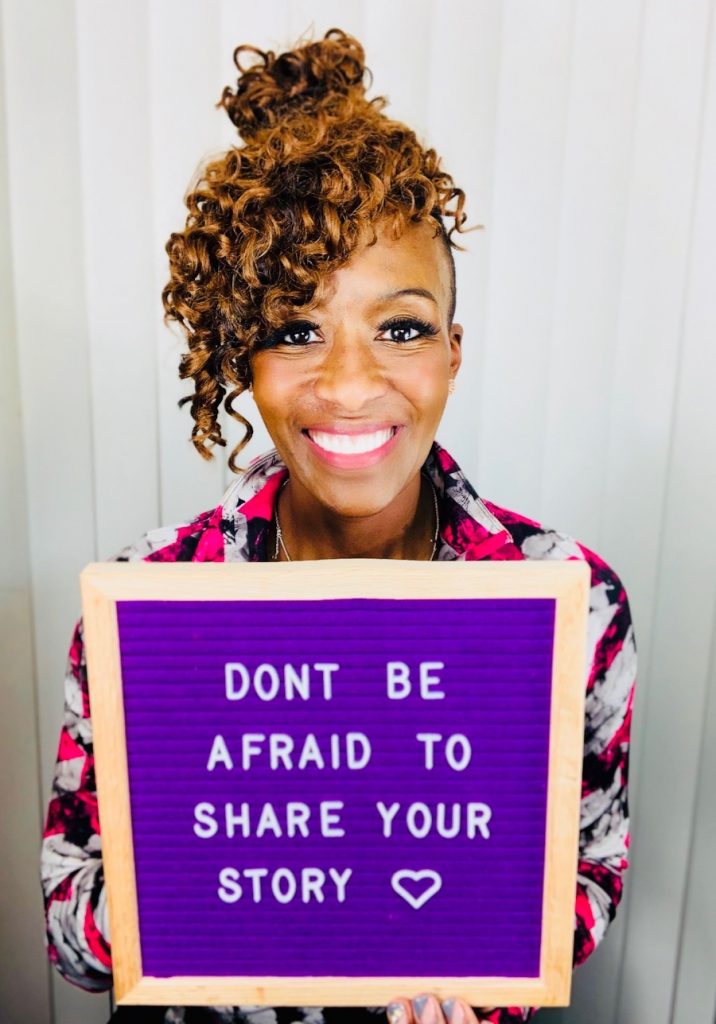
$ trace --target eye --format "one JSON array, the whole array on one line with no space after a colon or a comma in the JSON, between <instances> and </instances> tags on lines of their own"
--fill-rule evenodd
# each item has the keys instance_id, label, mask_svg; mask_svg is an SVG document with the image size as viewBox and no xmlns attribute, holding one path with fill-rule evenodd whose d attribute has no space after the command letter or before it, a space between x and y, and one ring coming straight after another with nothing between
<instances>
[{"instance_id":1,"label":"eye","mask_svg":"<svg viewBox=\"0 0 716 1024\"><path fill-rule=\"evenodd\" d=\"M261 347L270 348L279 345L286 345L290 347L299 347L307 345L316 339L310 337L311 333L318 329L318 325L307 321L296 321L274 331L266 340Z\"/></svg>"},{"instance_id":2,"label":"eye","mask_svg":"<svg viewBox=\"0 0 716 1024\"><path fill-rule=\"evenodd\" d=\"M380 330L390 332L392 336L390 340L401 343L413 341L420 337L425 336L429 337L437 334L439 330L435 326L419 318L411 317L397 317L381 325Z\"/></svg>"}]
</instances>

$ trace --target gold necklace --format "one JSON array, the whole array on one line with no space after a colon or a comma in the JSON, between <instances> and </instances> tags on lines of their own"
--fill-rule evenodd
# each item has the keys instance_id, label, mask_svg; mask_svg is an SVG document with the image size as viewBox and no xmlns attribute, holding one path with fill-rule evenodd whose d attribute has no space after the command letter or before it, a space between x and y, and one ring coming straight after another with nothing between
<instances>
[{"instance_id":1,"label":"gold necklace","mask_svg":"<svg viewBox=\"0 0 716 1024\"><path fill-rule=\"evenodd\" d=\"M288 562L292 560L289 554L284 541L278 518L278 502L280 494L290 478L288 476L281 486L276 497L274 513L274 518L276 538L273 560L279 561L279 544L281 547ZM437 493L434 484L430 478L426 477L431 486L433 498L435 521L435 528L432 540L432 550L429 560L433 560L436 552L439 529L439 517Z\"/></svg>"}]
</instances>

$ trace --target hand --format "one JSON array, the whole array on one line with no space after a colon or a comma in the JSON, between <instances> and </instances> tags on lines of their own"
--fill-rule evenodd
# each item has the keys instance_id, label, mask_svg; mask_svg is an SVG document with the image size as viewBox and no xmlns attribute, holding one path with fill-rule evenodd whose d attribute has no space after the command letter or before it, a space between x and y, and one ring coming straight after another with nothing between
<instances>
[{"instance_id":1,"label":"hand","mask_svg":"<svg viewBox=\"0 0 716 1024\"><path fill-rule=\"evenodd\" d=\"M397 998L388 1005L386 1009L389 1024L479 1024L491 1024L487 1019L487 1014L493 1013L496 1008L492 1007L478 1009L476 1014L472 1007L463 1000L457 998L440 1001L436 996L428 994L414 998L412 1001L404 998Z\"/></svg>"}]
</instances>

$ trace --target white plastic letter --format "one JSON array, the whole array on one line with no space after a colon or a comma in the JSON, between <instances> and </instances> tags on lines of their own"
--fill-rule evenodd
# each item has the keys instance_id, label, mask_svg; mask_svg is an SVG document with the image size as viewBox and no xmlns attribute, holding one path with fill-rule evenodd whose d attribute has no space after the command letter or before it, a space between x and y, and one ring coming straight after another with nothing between
<instances>
[{"instance_id":1,"label":"white plastic letter","mask_svg":"<svg viewBox=\"0 0 716 1024\"><path fill-rule=\"evenodd\" d=\"M310 676L310 669L308 664L304 663L300 665L300 676L292 665L287 663L284 668L285 690L285 694L286 700L292 700L295 692L304 700L309 700Z\"/></svg>"},{"instance_id":2,"label":"white plastic letter","mask_svg":"<svg viewBox=\"0 0 716 1024\"><path fill-rule=\"evenodd\" d=\"M268 869L264 868L248 868L243 871L245 877L251 879L253 892L252 892L254 903L261 903L261 879L268 874Z\"/></svg>"},{"instance_id":3,"label":"white plastic letter","mask_svg":"<svg viewBox=\"0 0 716 1024\"><path fill-rule=\"evenodd\" d=\"M406 816L406 824L409 831L415 838L424 838L428 833L432 825L432 815L427 805L421 802L414 802L409 807ZM419 814L422 819L422 824L418 824L417 818Z\"/></svg>"},{"instance_id":4,"label":"white plastic letter","mask_svg":"<svg viewBox=\"0 0 716 1024\"><path fill-rule=\"evenodd\" d=\"M238 825L240 826L242 838L247 838L250 834L249 811L249 806L248 802L242 802L240 806L240 811L237 815L234 811L234 804L228 801L225 805L225 827L227 838L233 838Z\"/></svg>"},{"instance_id":5,"label":"white plastic letter","mask_svg":"<svg viewBox=\"0 0 716 1024\"><path fill-rule=\"evenodd\" d=\"M469 802L467 805L467 834L468 838L474 838L476 833L476 829L480 831L481 835L486 839L490 838L490 833L488 825L492 815L491 807L483 803L475 803Z\"/></svg>"},{"instance_id":6,"label":"white plastic letter","mask_svg":"<svg viewBox=\"0 0 716 1024\"><path fill-rule=\"evenodd\" d=\"M344 806L343 801L322 801L320 804L320 811L321 835L328 838L339 837L345 836L345 829L340 826L340 812Z\"/></svg>"},{"instance_id":7,"label":"white plastic letter","mask_svg":"<svg viewBox=\"0 0 716 1024\"><path fill-rule=\"evenodd\" d=\"M387 694L389 699L401 699L406 697L410 694L411 686L409 675L409 668L404 662L388 662L386 666L387 674Z\"/></svg>"},{"instance_id":8,"label":"white plastic letter","mask_svg":"<svg viewBox=\"0 0 716 1024\"><path fill-rule=\"evenodd\" d=\"M331 867L329 870L329 874L335 883L336 885L338 902L345 902L345 890L353 870L349 868L339 874L336 869Z\"/></svg>"},{"instance_id":9,"label":"white plastic letter","mask_svg":"<svg viewBox=\"0 0 716 1024\"><path fill-rule=\"evenodd\" d=\"M446 759L450 767L455 771L463 771L469 764L471 760L472 754L471 744L466 736L462 734L453 734L447 739L445 747L445 753ZM455 748L457 745L461 748L462 753L459 759L455 754Z\"/></svg>"},{"instance_id":10,"label":"white plastic letter","mask_svg":"<svg viewBox=\"0 0 716 1024\"><path fill-rule=\"evenodd\" d=\"M382 801L377 801L376 807L380 814L383 821L383 834L385 838L390 838L392 833L392 821L400 807L400 803L394 802L388 809Z\"/></svg>"},{"instance_id":11,"label":"white plastic letter","mask_svg":"<svg viewBox=\"0 0 716 1024\"><path fill-rule=\"evenodd\" d=\"M315 663L313 667L317 670L322 672L323 676L323 687L324 699L329 700L332 698L332 673L340 669L339 663Z\"/></svg>"},{"instance_id":12,"label":"white plastic letter","mask_svg":"<svg viewBox=\"0 0 716 1024\"><path fill-rule=\"evenodd\" d=\"M227 700L239 700L243 698L248 691L250 684L250 678L247 668L241 663L225 663L225 691ZM235 683L235 673L239 674L241 681L237 690Z\"/></svg>"},{"instance_id":13,"label":"white plastic letter","mask_svg":"<svg viewBox=\"0 0 716 1024\"><path fill-rule=\"evenodd\" d=\"M227 770L233 770L234 765L223 737L221 734L217 734L214 739L207 764L207 771L213 771L217 763L222 763Z\"/></svg>"},{"instance_id":14,"label":"white plastic letter","mask_svg":"<svg viewBox=\"0 0 716 1024\"><path fill-rule=\"evenodd\" d=\"M257 733L245 733L242 737L242 766L243 770L248 770L251 765L251 757L261 753L261 745L265 738L265 734Z\"/></svg>"},{"instance_id":15,"label":"white plastic letter","mask_svg":"<svg viewBox=\"0 0 716 1024\"><path fill-rule=\"evenodd\" d=\"M256 837L260 839L266 831L272 832L277 838L282 836L282 829L272 804L266 801L263 806L256 828Z\"/></svg>"},{"instance_id":16,"label":"white plastic letter","mask_svg":"<svg viewBox=\"0 0 716 1024\"><path fill-rule=\"evenodd\" d=\"M309 835L308 821L310 816L310 809L308 804L298 801L289 801L286 806L287 836L292 837L299 831L304 838Z\"/></svg>"},{"instance_id":17,"label":"white plastic letter","mask_svg":"<svg viewBox=\"0 0 716 1024\"><path fill-rule=\"evenodd\" d=\"M291 870L287 868L277 868L274 873L272 878L271 885L273 896L279 902L285 904L290 902L294 899L297 889L297 884L295 876ZM287 884L286 891L282 891L281 884L281 880L285 880Z\"/></svg>"},{"instance_id":18,"label":"white plastic letter","mask_svg":"<svg viewBox=\"0 0 716 1024\"><path fill-rule=\"evenodd\" d=\"M439 835L445 838L454 838L459 834L461 818L461 806L458 802L450 804L451 812L451 822L448 826L447 819L447 804L444 802L439 802L436 807L436 830Z\"/></svg>"},{"instance_id":19,"label":"white plastic letter","mask_svg":"<svg viewBox=\"0 0 716 1024\"><path fill-rule=\"evenodd\" d=\"M307 763L312 762L321 770L326 766L314 733L308 733L299 759L297 767L301 770L305 768Z\"/></svg>"},{"instance_id":20,"label":"white plastic letter","mask_svg":"<svg viewBox=\"0 0 716 1024\"><path fill-rule=\"evenodd\" d=\"M291 770L293 767L291 755L294 745L293 739L289 734L281 733L272 733L269 737L269 746L270 766L272 770L277 770L280 761L286 770Z\"/></svg>"},{"instance_id":21,"label":"white plastic letter","mask_svg":"<svg viewBox=\"0 0 716 1024\"><path fill-rule=\"evenodd\" d=\"M439 685L441 681L439 676L430 674L432 669L444 669L444 663L436 661L420 663L420 694L422 699L443 699L446 695L443 691L432 692L431 687Z\"/></svg>"},{"instance_id":22,"label":"white plastic letter","mask_svg":"<svg viewBox=\"0 0 716 1024\"><path fill-rule=\"evenodd\" d=\"M425 768L429 770L433 769L434 765L434 745L442 739L442 735L437 733L417 733L416 739L425 744Z\"/></svg>"},{"instance_id":23,"label":"white plastic letter","mask_svg":"<svg viewBox=\"0 0 716 1024\"><path fill-rule=\"evenodd\" d=\"M350 732L346 734L346 751L347 753L346 766L351 769L362 769L369 762L371 755L371 746L367 736L359 732ZM360 754L356 755L356 744L363 747L362 758Z\"/></svg>"},{"instance_id":24,"label":"white plastic letter","mask_svg":"<svg viewBox=\"0 0 716 1024\"><path fill-rule=\"evenodd\" d=\"M325 872L319 868L305 867L302 872L302 902L308 903L313 896L319 903L323 903L325 899L323 888L326 879Z\"/></svg>"},{"instance_id":25,"label":"white plastic letter","mask_svg":"<svg viewBox=\"0 0 716 1024\"><path fill-rule=\"evenodd\" d=\"M200 838L210 838L217 834L218 826L214 816L216 809L214 805L208 802L201 802L196 805L194 810L195 822L193 828L195 835Z\"/></svg>"},{"instance_id":26,"label":"white plastic letter","mask_svg":"<svg viewBox=\"0 0 716 1024\"><path fill-rule=\"evenodd\" d=\"M280 679L277 670L271 664L263 663L256 668L254 675L254 687L258 697L264 701L274 700L278 693L280 686ZM263 681L264 676L268 676L270 685L266 688Z\"/></svg>"},{"instance_id":27,"label":"white plastic letter","mask_svg":"<svg viewBox=\"0 0 716 1024\"><path fill-rule=\"evenodd\" d=\"M219 872L219 887L217 891L220 899L224 902L230 904L234 903L241 899L242 895L242 888L238 881L240 872L234 868L226 867Z\"/></svg>"}]
</instances>

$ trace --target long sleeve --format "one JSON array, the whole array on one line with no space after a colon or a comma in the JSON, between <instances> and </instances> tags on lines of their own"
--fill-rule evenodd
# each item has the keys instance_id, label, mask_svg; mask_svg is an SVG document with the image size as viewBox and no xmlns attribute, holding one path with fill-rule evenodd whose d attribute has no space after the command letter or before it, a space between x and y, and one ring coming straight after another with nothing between
<instances>
[{"instance_id":1,"label":"long sleeve","mask_svg":"<svg viewBox=\"0 0 716 1024\"><path fill-rule=\"evenodd\" d=\"M625 873L628 867L629 840L628 775L631 720L637 669L635 637L626 593L617 575L602 562L594 568L597 578L591 589L589 644L593 651L585 707L585 740L581 808L574 966L582 964L602 940L621 900Z\"/></svg>"},{"instance_id":2,"label":"long sleeve","mask_svg":"<svg viewBox=\"0 0 716 1024\"><path fill-rule=\"evenodd\" d=\"M46 944L49 958L65 978L88 991L107 991L112 985L107 906L102 864L86 667L83 639L83 626L81 618L76 624L67 662L64 711L51 797L45 824L41 855L41 870L46 922Z\"/></svg>"},{"instance_id":3,"label":"long sleeve","mask_svg":"<svg viewBox=\"0 0 716 1024\"><path fill-rule=\"evenodd\" d=\"M585 709L584 751L573 960L574 968L584 963L604 937L622 897L624 876L629 864L629 813L627 792L631 719L637 668L636 646L627 595L616 573L592 552L579 545L592 567L587 655L588 670ZM532 1018L538 1010L532 1007L510 1007L498 1009L482 1018L496 1024L519 1024Z\"/></svg>"},{"instance_id":4,"label":"long sleeve","mask_svg":"<svg viewBox=\"0 0 716 1024\"><path fill-rule=\"evenodd\" d=\"M629 826L627 791L631 716L636 676L636 648L626 592L615 573L593 553L582 549L592 568L587 660L583 772L573 962L575 967L584 962L602 940L621 900L624 875L628 866ZM99 992L111 987L111 961L92 748L92 738L81 618L76 627L69 656L65 686L65 712L42 852L42 876L46 907L48 954L61 973L78 986ZM518 1024L534 1017L536 1007L506 1007L481 1016L495 1024Z\"/></svg>"}]
</instances>

